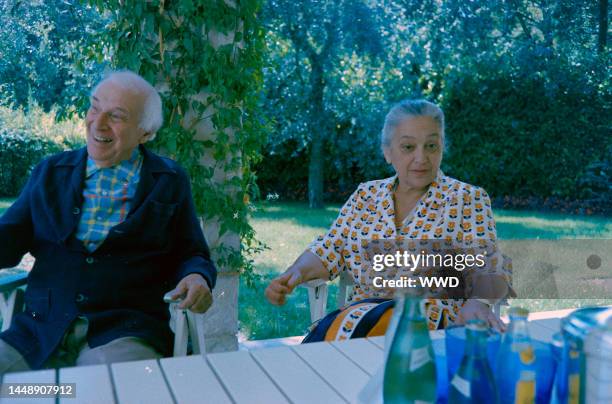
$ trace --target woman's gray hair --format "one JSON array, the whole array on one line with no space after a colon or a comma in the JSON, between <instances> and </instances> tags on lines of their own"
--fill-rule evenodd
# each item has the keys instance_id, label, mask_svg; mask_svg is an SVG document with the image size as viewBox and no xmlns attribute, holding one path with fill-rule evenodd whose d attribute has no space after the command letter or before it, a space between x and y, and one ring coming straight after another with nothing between
<instances>
[{"instance_id":1,"label":"woman's gray hair","mask_svg":"<svg viewBox=\"0 0 612 404\"><path fill-rule=\"evenodd\" d=\"M92 96L96 92L100 85L105 82L111 82L120 88L134 92L143 95L145 100L143 106L142 114L140 118L139 127L150 135L147 141L153 140L156 136L156 132L160 129L163 123L162 101L160 96L156 89L140 75L128 70L121 70L119 71L114 71L106 75L93 89Z\"/></svg>"},{"instance_id":2,"label":"woman's gray hair","mask_svg":"<svg viewBox=\"0 0 612 404\"><path fill-rule=\"evenodd\" d=\"M417 99L413 100L403 100L394 105L389 111L386 116L381 134L381 147L389 147L393 138L395 129L405 120L412 117L425 116L431 117L439 125L442 139L442 144L445 145L445 131L444 114L441 108L435 104L423 99Z\"/></svg>"}]
</instances>

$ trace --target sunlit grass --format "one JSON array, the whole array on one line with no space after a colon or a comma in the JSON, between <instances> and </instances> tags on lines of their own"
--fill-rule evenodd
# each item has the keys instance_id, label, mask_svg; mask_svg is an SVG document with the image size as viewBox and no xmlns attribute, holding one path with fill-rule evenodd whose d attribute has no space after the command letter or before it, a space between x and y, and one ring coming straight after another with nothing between
<instances>
[{"instance_id":1,"label":"sunlit grass","mask_svg":"<svg viewBox=\"0 0 612 404\"><path fill-rule=\"evenodd\" d=\"M0 215L2 215L10 206L14 201L14 198L0 198Z\"/></svg>"},{"instance_id":2,"label":"sunlit grass","mask_svg":"<svg viewBox=\"0 0 612 404\"><path fill-rule=\"evenodd\" d=\"M255 261L256 270L265 277L250 290L241 284L239 308L240 328L244 337L251 339L276 338L295 335L303 335L310 321L306 290L299 288L283 307L278 308L267 303L263 294L268 282L276 274L282 273L298 257L317 235L324 234L337 215L340 205L333 205L321 210L309 210L306 203L265 203L260 205L251 222L257 233L257 237L271 248L256 256ZM561 215L521 211L495 210L494 214L498 225L498 234L501 239L529 239L533 238L548 239L573 238L612 238L612 218ZM515 302L533 312L562 309L590 305L612 304L612 300L602 299L525 299ZM336 285L331 283L328 301L328 311L334 308Z\"/></svg>"}]
</instances>

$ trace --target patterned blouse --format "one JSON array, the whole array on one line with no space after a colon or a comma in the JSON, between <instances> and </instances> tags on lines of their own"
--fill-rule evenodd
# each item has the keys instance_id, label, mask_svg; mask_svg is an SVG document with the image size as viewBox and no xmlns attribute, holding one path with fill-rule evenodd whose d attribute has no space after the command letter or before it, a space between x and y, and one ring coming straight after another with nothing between
<instances>
[{"instance_id":1,"label":"patterned blouse","mask_svg":"<svg viewBox=\"0 0 612 404\"><path fill-rule=\"evenodd\" d=\"M345 204L326 235L318 237L308 248L319 257L329 273L329 279L333 280L344 270L354 278L354 287L349 303L367 298L389 298L389 293L373 287L367 265L362 265L367 255L363 240L394 239L445 240L464 246L486 239L492 247L489 272L501 274L510 285L511 271L509 262L504 262L499 251L495 248L496 230L489 197L483 189L446 176L440 170L434 181L399 227L395 225L393 192L398 176L362 183ZM426 313L430 329L443 328L453 323L464 301L449 299L428 299ZM358 314L364 312L362 307Z\"/></svg>"}]
</instances>

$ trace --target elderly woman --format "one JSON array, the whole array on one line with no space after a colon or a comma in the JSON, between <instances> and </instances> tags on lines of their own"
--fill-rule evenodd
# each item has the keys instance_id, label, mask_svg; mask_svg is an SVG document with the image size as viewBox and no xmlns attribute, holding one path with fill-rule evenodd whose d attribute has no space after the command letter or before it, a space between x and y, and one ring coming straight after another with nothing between
<instances>
[{"instance_id":1,"label":"elderly woman","mask_svg":"<svg viewBox=\"0 0 612 404\"><path fill-rule=\"evenodd\" d=\"M440 169L445 142L443 110L426 100L405 100L394 106L387 114L381 136L382 151L387 162L393 166L396 174L390 178L362 183L341 209L338 217L326 235L318 238L310 246L286 271L271 282L264 293L272 304L281 305L297 285L315 279L333 279L345 270L356 280L348 306L327 316L317 324L305 341L343 339L384 334L392 306L390 291L373 287L367 265L362 264L368 253L363 250L363 240L390 239L448 240L458 245L484 240L493 247L492 268L486 287L495 289L495 296L504 296L509 292L510 269L503 266L500 252L495 249L496 234L489 196L483 189L459 181L444 175ZM485 320L495 329L503 329L503 325L492 312L491 307L495 300L475 299L428 299L425 306L429 329L436 329L478 318Z\"/></svg>"}]
</instances>

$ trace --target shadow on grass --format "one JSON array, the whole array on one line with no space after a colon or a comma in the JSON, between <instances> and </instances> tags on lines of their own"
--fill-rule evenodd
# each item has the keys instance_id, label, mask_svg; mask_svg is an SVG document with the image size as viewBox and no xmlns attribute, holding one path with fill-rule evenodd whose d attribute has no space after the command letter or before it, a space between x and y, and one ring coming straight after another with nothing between
<instances>
[{"instance_id":1,"label":"shadow on grass","mask_svg":"<svg viewBox=\"0 0 612 404\"><path fill-rule=\"evenodd\" d=\"M282 202L277 203L271 202L262 202L257 205L257 211L254 215L256 220L288 220L299 225L313 227L329 227L336 218L341 205L330 205L321 209L310 209L307 203L291 202Z\"/></svg>"},{"instance_id":2,"label":"shadow on grass","mask_svg":"<svg viewBox=\"0 0 612 404\"><path fill-rule=\"evenodd\" d=\"M286 337L306 334L311 324L307 290L300 286L289 296L285 305L281 306L273 306L265 299L264 292L268 284L277 274L272 273L263 276L255 282L252 288L247 287L243 279L240 280L239 299L239 329L241 334L250 340L255 340ZM335 308L334 306L338 287L335 283L329 283L328 312Z\"/></svg>"}]
</instances>

